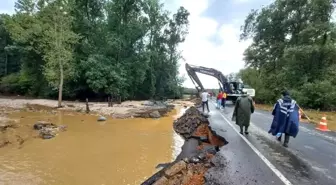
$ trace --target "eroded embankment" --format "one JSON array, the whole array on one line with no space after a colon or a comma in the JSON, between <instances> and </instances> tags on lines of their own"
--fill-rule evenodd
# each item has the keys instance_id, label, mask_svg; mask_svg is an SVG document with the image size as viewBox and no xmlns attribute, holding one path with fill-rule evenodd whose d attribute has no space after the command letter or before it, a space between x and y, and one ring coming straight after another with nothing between
<instances>
[{"instance_id":1,"label":"eroded embankment","mask_svg":"<svg viewBox=\"0 0 336 185\"><path fill-rule=\"evenodd\" d=\"M174 122L174 128L175 132L182 136L185 141L181 152L174 161L164 168L145 181L142 185L169 185L173 184L186 185L200 185L205 184L206 179L204 177L206 171L215 165L211 161L212 157L219 151L219 147L229 144L225 139L214 132L209 125L209 122L206 116L201 113L196 107L190 107L181 117Z\"/></svg>"}]
</instances>

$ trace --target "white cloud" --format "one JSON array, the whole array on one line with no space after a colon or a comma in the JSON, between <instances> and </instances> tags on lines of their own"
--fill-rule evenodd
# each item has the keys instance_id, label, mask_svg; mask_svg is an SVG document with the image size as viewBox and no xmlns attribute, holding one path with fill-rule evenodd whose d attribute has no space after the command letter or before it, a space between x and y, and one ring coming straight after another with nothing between
<instances>
[{"instance_id":1,"label":"white cloud","mask_svg":"<svg viewBox=\"0 0 336 185\"><path fill-rule=\"evenodd\" d=\"M234 0L233 2L237 4L246 3L253 1L254 0Z\"/></svg>"},{"instance_id":2,"label":"white cloud","mask_svg":"<svg viewBox=\"0 0 336 185\"><path fill-rule=\"evenodd\" d=\"M182 54L187 63L206 67L215 68L221 71L225 75L226 75L232 72L237 72L244 67L243 56L242 54L251 41L239 42L240 26L243 22L243 20L233 20L231 24L225 24L221 25L214 19L202 16L202 13L204 13L210 5L211 1L209 0L198 0L196 4L194 0L166 0L166 7L174 13L179 6L184 6L190 13L189 22L190 20L189 34L187 37L185 42L180 45L180 49L183 51ZM198 74L199 77L202 83L205 88L218 88L218 81L214 77ZM186 73L184 66L186 62L181 62L180 73L185 74L187 78L184 84L187 87L195 87ZM215 43L209 39L214 37L220 39L219 42Z\"/></svg>"},{"instance_id":3,"label":"white cloud","mask_svg":"<svg viewBox=\"0 0 336 185\"><path fill-rule=\"evenodd\" d=\"M1 1L0 12L1 13L6 14L10 14L10 15L15 13L14 7L15 3L15 0L0 0Z\"/></svg>"}]
</instances>

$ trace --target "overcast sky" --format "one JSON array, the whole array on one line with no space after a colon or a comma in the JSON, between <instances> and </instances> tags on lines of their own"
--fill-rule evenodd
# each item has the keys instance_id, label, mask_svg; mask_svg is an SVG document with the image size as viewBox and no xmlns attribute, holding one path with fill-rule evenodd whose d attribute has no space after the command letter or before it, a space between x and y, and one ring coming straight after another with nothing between
<instances>
[{"instance_id":1,"label":"overcast sky","mask_svg":"<svg viewBox=\"0 0 336 185\"><path fill-rule=\"evenodd\" d=\"M269 4L272 0L164 0L166 8L170 11L174 13L178 7L183 6L190 12L189 22L190 20L189 34L184 43L179 46L186 63L207 67L215 68L221 71L226 75L232 72L237 72L244 67L243 54L244 51L252 41L239 42L240 27L243 23L245 18L252 8L259 9L261 6ZM218 83L215 78L199 74L199 77L205 88L218 88ZM0 13L14 13L14 2L17 0L1 0ZM185 73L186 79L183 86L190 87L194 87L194 85L186 74L183 61L181 61L180 72L183 76Z\"/></svg>"}]
</instances>

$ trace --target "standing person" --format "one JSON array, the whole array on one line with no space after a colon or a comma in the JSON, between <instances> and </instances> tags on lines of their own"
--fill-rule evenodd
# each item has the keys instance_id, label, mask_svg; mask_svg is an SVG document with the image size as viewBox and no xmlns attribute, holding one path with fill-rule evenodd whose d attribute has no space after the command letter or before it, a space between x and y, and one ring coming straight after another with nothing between
<instances>
[{"instance_id":1,"label":"standing person","mask_svg":"<svg viewBox=\"0 0 336 185\"><path fill-rule=\"evenodd\" d=\"M236 122L236 124L240 126L240 134L243 134L243 127L245 127L245 132L246 136L248 133L249 135L248 128L250 124L250 119L251 115L254 111L254 106L252 98L248 95L247 95L246 91L244 91L242 96L237 99L235 105L234 111L233 113L232 120Z\"/></svg>"},{"instance_id":2,"label":"standing person","mask_svg":"<svg viewBox=\"0 0 336 185\"><path fill-rule=\"evenodd\" d=\"M224 110L225 108L227 95L225 91L223 91L222 98L222 104Z\"/></svg>"},{"instance_id":3,"label":"standing person","mask_svg":"<svg viewBox=\"0 0 336 185\"><path fill-rule=\"evenodd\" d=\"M222 91L219 91L218 95L217 96L217 102L216 100L217 105L216 108L219 109L221 108L222 96L223 96Z\"/></svg>"},{"instance_id":4,"label":"standing person","mask_svg":"<svg viewBox=\"0 0 336 185\"><path fill-rule=\"evenodd\" d=\"M272 112L272 114L274 117L269 131L272 135L276 136L278 141L281 142L281 138L284 133L285 137L283 145L284 147L288 147L289 140L291 136L295 138L298 133L299 129L299 108L295 100L292 99L288 91L285 91L281 93L283 97L277 101Z\"/></svg>"},{"instance_id":5,"label":"standing person","mask_svg":"<svg viewBox=\"0 0 336 185\"><path fill-rule=\"evenodd\" d=\"M204 107L206 104L208 112L209 113L210 112L208 103L208 99L209 93L205 90L204 89L201 95L202 101L202 109L204 113Z\"/></svg>"}]
</instances>

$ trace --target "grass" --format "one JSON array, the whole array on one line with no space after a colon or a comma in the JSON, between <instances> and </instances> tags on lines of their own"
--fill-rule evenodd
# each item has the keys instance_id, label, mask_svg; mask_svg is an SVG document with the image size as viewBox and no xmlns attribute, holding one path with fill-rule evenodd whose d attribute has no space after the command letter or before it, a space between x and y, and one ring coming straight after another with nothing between
<instances>
[{"instance_id":1,"label":"grass","mask_svg":"<svg viewBox=\"0 0 336 185\"><path fill-rule=\"evenodd\" d=\"M315 110L303 109L304 113L309 117L311 121L310 123L318 125L323 115L325 114L327 119L328 128L333 131L336 131L336 112L328 112ZM268 111L272 111L273 107L273 105L259 104L257 104L255 105L257 109ZM303 122L307 122L309 123L308 119L302 119Z\"/></svg>"}]
</instances>

